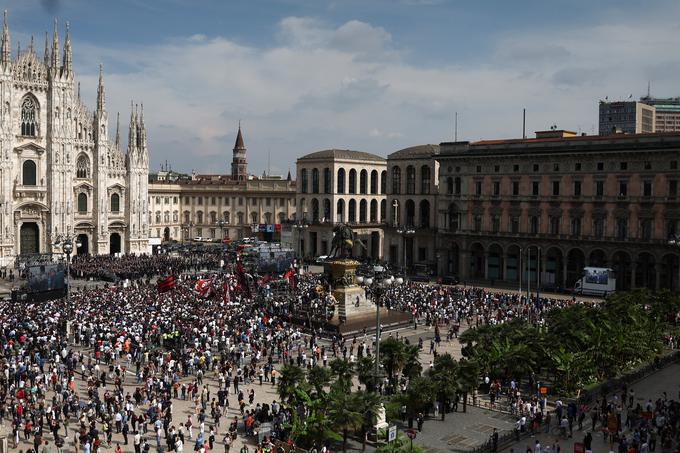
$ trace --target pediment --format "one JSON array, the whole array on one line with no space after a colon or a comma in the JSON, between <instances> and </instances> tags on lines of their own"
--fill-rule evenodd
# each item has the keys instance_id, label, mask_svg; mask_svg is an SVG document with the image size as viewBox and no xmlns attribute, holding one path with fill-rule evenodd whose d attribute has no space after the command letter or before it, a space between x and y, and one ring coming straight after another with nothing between
<instances>
[{"instance_id":1,"label":"pediment","mask_svg":"<svg viewBox=\"0 0 680 453\"><path fill-rule=\"evenodd\" d=\"M15 147L14 150L16 153L21 154L27 151L31 151L39 155L43 154L46 150L45 148L39 145L34 142L29 142L19 146Z\"/></svg>"}]
</instances>

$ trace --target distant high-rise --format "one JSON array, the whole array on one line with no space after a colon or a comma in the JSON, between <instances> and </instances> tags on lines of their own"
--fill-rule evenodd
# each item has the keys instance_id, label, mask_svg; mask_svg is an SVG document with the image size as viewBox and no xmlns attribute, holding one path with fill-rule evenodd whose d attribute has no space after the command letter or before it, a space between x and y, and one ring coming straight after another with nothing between
<instances>
[{"instance_id":1,"label":"distant high-rise","mask_svg":"<svg viewBox=\"0 0 680 453\"><path fill-rule=\"evenodd\" d=\"M601 101L599 105L599 135L609 135L617 133L634 134L656 132L656 110L654 106L642 102L634 101L627 101L609 102Z\"/></svg>"},{"instance_id":2,"label":"distant high-rise","mask_svg":"<svg viewBox=\"0 0 680 453\"><path fill-rule=\"evenodd\" d=\"M680 132L680 97L670 98L655 98L648 95L639 99L641 103L655 107L655 132Z\"/></svg>"}]
</instances>

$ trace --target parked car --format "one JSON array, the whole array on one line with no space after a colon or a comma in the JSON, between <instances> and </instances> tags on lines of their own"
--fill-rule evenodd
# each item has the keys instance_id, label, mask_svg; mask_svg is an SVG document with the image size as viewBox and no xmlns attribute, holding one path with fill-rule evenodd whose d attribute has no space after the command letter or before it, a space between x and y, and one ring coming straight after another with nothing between
<instances>
[{"instance_id":1,"label":"parked car","mask_svg":"<svg viewBox=\"0 0 680 453\"><path fill-rule=\"evenodd\" d=\"M196 237L192 239L194 240L192 241L197 242L201 242L203 241L203 237L199 236Z\"/></svg>"}]
</instances>

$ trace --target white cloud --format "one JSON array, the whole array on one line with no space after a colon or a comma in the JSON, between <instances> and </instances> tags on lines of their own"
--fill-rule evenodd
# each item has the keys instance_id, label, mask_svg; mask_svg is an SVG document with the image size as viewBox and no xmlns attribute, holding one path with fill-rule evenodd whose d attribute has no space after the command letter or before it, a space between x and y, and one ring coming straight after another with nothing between
<instances>
[{"instance_id":1,"label":"white cloud","mask_svg":"<svg viewBox=\"0 0 680 453\"><path fill-rule=\"evenodd\" d=\"M640 94L651 77L655 95L677 95L676 68L680 67L677 51L680 37L668 14L642 20L569 29L521 32L502 38L486 62L446 61L426 67L407 61L400 49L394 47L391 34L381 27L355 20L335 27L313 18L291 16L279 22L277 45L265 49L237 43L226 38L196 35L155 45L123 49L94 47L74 41L73 45L84 96L93 106L98 62L104 61L110 118L119 109L126 125L130 98L144 100L153 163L168 160L184 170L227 171L237 123L242 119L251 172L259 174L266 165L268 148L272 152L272 169L284 174L302 154L329 147L354 148L385 155L406 146L452 139L454 111L459 112L459 139L517 137L521 132L521 109L527 106L529 131L554 124L590 132L597 120L596 102L600 98Z\"/></svg>"}]
</instances>

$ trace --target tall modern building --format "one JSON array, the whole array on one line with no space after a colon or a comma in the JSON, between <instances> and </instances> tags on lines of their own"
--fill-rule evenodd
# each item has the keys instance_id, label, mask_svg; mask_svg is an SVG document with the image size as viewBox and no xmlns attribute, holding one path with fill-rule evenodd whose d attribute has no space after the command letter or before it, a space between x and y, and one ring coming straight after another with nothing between
<instances>
[{"instance_id":1,"label":"tall modern building","mask_svg":"<svg viewBox=\"0 0 680 453\"><path fill-rule=\"evenodd\" d=\"M75 235L82 245L76 253L106 254L111 253L144 253L148 251L147 192L149 157L143 109L132 108L129 125L127 152L123 153L118 121L112 138L106 105L103 72L101 66L95 107L92 111L82 102L73 69L73 58L68 23L62 48L55 24L51 45L45 36L44 55L39 56L33 42L23 51L12 54L10 50L10 34L5 12L0 52L0 263L9 265L16 255L61 251L54 245L59 235Z\"/></svg>"},{"instance_id":2,"label":"tall modern building","mask_svg":"<svg viewBox=\"0 0 680 453\"><path fill-rule=\"evenodd\" d=\"M640 102L655 107L655 132L680 132L680 97L672 98L654 98L648 95L640 99Z\"/></svg>"},{"instance_id":3,"label":"tall modern building","mask_svg":"<svg viewBox=\"0 0 680 453\"><path fill-rule=\"evenodd\" d=\"M634 101L628 101L610 102L600 101L599 106L599 135L603 136L619 133L630 134L651 133L656 132L656 114L655 107L642 102Z\"/></svg>"}]
</instances>

